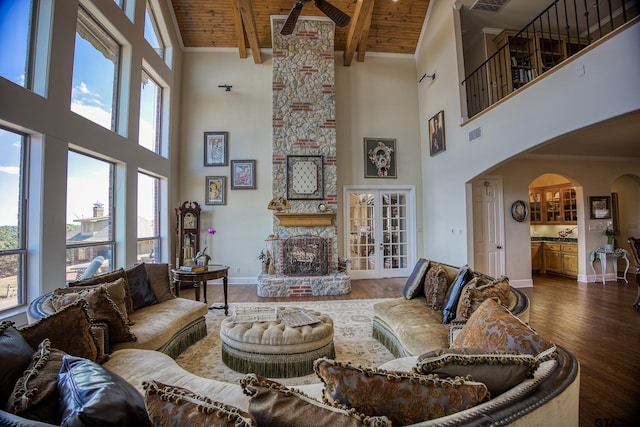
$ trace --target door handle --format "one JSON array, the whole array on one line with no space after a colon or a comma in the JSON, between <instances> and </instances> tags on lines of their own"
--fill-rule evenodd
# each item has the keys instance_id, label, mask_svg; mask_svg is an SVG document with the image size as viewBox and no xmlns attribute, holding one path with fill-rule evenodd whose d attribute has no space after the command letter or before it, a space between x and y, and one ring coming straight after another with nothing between
<instances>
[{"instance_id":1,"label":"door handle","mask_svg":"<svg viewBox=\"0 0 640 427\"><path fill-rule=\"evenodd\" d=\"M500 249L502 249L502 247L503 246L499 245L495 248Z\"/></svg>"}]
</instances>

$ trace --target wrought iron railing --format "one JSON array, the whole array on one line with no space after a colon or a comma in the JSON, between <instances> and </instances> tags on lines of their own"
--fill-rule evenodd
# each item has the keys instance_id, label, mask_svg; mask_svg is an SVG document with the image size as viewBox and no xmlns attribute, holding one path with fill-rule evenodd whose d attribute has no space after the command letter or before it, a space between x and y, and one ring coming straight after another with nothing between
<instances>
[{"instance_id":1,"label":"wrought iron railing","mask_svg":"<svg viewBox=\"0 0 640 427\"><path fill-rule=\"evenodd\" d=\"M462 83L466 91L468 118L472 117L559 64L585 47L638 16L638 5L636 0L556 0L522 29L518 31L505 30L495 38L499 48L493 55L466 77Z\"/></svg>"}]
</instances>

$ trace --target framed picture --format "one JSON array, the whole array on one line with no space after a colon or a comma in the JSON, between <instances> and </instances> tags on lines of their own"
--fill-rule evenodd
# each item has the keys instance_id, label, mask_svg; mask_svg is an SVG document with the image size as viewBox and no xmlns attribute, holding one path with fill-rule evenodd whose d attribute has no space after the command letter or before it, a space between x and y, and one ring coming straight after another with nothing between
<instances>
[{"instance_id":1,"label":"framed picture","mask_svg":"<svg viewBox=\"0 0 640 427\"><path fill-rule=\"evenodd\" d=\"M256 189L256 173L255 169L256 161L254 160L231 160L231 189Z\"/></svg>"},{"instance_id":2,"label":"framed picture","mask_svg":"<svg viewBox=\"0 0 640 427\"><path fill-rule=\"evenodd\" d=\"M204 166L228 166L228 132L204 132Z\"/></svg>"},{"instance_id":3,"label":"framed picture","mask_svg":"<svg viewBox=\"0 0 640 427\"><path fill-rule=\"evenodd\" d=\"M607 219L611 218L611 196L589 196L590 216L591 219Z\"/></svg>"},{"instance_id":4,"label":"framed picture","mask_svg":"<svg viewBox=\"0 0 640 427\"><path fill-rule=\"evenodd\" d=\"M444 111L442 110L429 119L429 124L428 122L429 131L430 156L434 156L446 150L445 136L444 125Z\"/></svg>"},{"instance_id":5,"label":"framed picture","mask_svg":"<svg viewBox=\"0 0 640 427\"><path fill-rule=\"evenodd\" d=\"M364 138L364 144L365 178L396 178L396 139L370 138Z\"/></svg>"},{"instance_id":6,"label":"framed picture","mask_svg":"<svg viewBox=\"0 0 640 427\"><path fill-rule=\"evenodd\" d=\"M222 176L206 176L206 190L205 199L207 205L226 205L226 177Z\"/></svg>"},{"instance_id":7,"label":"framed picture","mask_svg":"<svg viewBox=\"0 0 640 427\"><path fill-rule=\"evenodd\" d=\"M286 160L287 200L323 200L323 155L287 155Z\"/></svg>"}]
</instances>

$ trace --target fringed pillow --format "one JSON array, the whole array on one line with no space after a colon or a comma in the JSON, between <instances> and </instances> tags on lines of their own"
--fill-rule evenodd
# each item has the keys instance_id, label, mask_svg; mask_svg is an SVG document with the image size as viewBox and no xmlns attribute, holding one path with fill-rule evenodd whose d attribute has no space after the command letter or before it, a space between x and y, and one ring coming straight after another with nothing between
<instances>
[{"instance_id":1,"label":"fringed pillow","mask_svg":"<svg viewBox=\"0 0 640 427\"><path fill-rule=\"evenodd\" d=\"M484 383L493 397L498 395L520 383L527 378L531 378L539 365L539 361L533 356L529 354L515 354L502 351L490 352L484 349L462 348L445 348L431 351L419 356L414 371L420 374L436 374L442 377L471 376L471 380Z\"/></svg>"},{"instance_id":2,"label":"fringed pillow","mask_svg":"<svg viewBox=\"0 0 640 427\"><path fill-rule=\"evenodd\" d=\"M471 408L490 398L486 385L478 382L466 381L462 378L442 379L435 375L420 375L415 373L365 368L321 358L314 362L315 371L325 385L324 390L324 400L330 403L338 403L370 416L386 416L395 425L408 425L449 415Z\"/></svg>"},{"instance_id":3,"label":"fringed pillow","mask_svg":"<svg viewBox=\"0 0 640 427\"><path fill-rule=\"evenodd\" d=\"M72 282L68 284L69 287L86 286L95 286L115 281L121 278L125 280L126 284L125 289L126 296L125 297L125 307L128 316L134 312L132 299L127 279L127 275L124 269L120 268L118 270L100 275L94 276L80 281Z\"/></svg>"},{"instance_id":4,"label":"fringed pillow","mask_svg":"<svg viewBox=\"0 0 640 427\"><path fill-rule=\"evenodd\" d=\"M435 310L441 310L443 305L447 290L450 284L450 280L446 271L441 265L437 264L435 265L431 264L429 269L425 277L424 286L424 292L426 299L427 306Z\"/></svg>"},{"instance_id":5,"label":"fringed pillow","mask_svg":"<svg viewBox=\"0 0 640 427\"><path fill-rule=\"evenodd\" d=\"M506 276L502 276L492 281L482 277L474 277L463 289L458 304L456 312L456 319L468 319L472 313L476 310L485 299L490 298L498 301L504 306L508 306L510 289L509 284L509 280Z\"/></svg>"},{"instance_id":6,"label":"fringed pillow","mask_svg":"<svg viewBox=\"0 0 640 427\"><path fill-rule=\"evenodd\" d=\"M403 295L407 300L415 298L420 295L424 292L424 285L425 275L429 267L429 260L422 258L417 261L411 274L408 278L403 289Z\"/></svg>"},{"instance_id":7,"label":"fringed pillow","mask_svg":"<svg viewBox=\"0 0 640 427\"><path fill-rule=\"evenodd\" d=\"M30 345L27 341L14 326L14 323L10 321L3 321L0 325L0 409L3 409L13 390L14 385L29 365L34 351L34 347Z\"/></svg>"},{"instance_id":8,"label":"fringed pillow","mask_svg":"<svg viewBox=\"0 0 640 427\"><path fill-rule=\"evenodd\" d=\"M167 422L171 419L170 426L175 427L207 426L212 427L248 427L257 425L252 415L235 407L196 394L186 389L161 383L156 381L142 382L145 393L145 405L150 419L153 426L168 426Z\"/></svg>"},{"instance_id":9,"label":"fringed pillow","mask_svg":"<svg viewBox=\"0 0 640 427\"><path fill-rule=\"evenodd\" d=\"M303 425L307 427L323 427L327 426L358 427L364 426L377 427L392 427L391 421L385 417L368 416L343 407L339 405L335 406L326 404L310 397L298 390L289 388L276 382L254 374L248 374L240 380L244 393L251 397L249 411L255 418L259 425L285 427L297 427Z\"/></svg>"},{"instance_id":10,"label":"fringed pillow","mask_svg":"<svg viewBox=\"0 0 640 427\"><path fill-rule=\"evenodd\" d=\"M116 305L127 323L131 325L126 308L128 291L128 286L125 278L119 278L114 281L101 283L94 285L69 287L56 289L53 294L57 296L69 293L77 293L86 290L94 289L100 286L105 286L108 292L110 297ZM55 309L59 309L60 302L53 298L51 302Z\"/></svg>"}]
</instances>

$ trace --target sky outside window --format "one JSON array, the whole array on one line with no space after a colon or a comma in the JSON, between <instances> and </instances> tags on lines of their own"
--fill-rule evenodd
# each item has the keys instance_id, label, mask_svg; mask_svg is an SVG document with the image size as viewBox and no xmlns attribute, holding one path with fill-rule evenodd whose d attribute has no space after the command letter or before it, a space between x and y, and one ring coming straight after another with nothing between
<instances>
[{"instance_id":1,"label":"sky outside window","mask_svg":"<svg viewBox=\"0 0 640 427\"><path fill-rule=\"evenodd\" d=\"M28 54L31 1L25 0L16 1L14 0L0 0L0 76L12 82L24 87L26 84L26 75L28 59Z\"/></svg>"},{"instance_id":2,"label":"sky outside window","mask_svg":"<svg viewBox=\"0 0 640 427\"><path fill-rule=\"evenodd\" d=\"M23 136L0 128L0 198L3 202L0 212L0 226L18 226L19 207L20 173L20 162Z\"/></svg>"}]
</instances>

